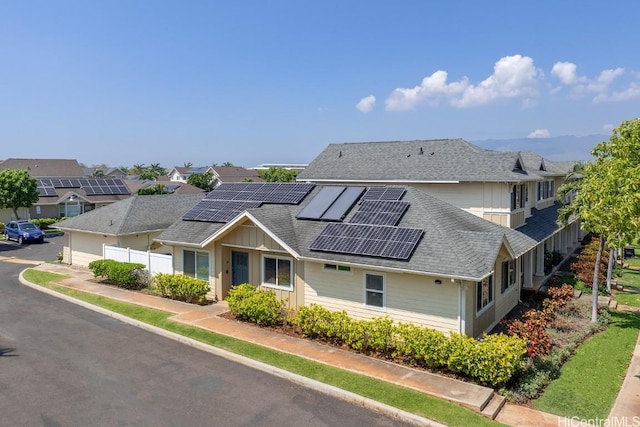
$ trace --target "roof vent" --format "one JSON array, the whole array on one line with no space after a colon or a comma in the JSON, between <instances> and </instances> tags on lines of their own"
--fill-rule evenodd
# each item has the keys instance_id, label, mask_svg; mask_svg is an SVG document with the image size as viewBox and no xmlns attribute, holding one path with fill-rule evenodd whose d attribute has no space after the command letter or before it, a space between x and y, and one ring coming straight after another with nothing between
<instances>
[{"instance_id":1,"label":"roof vent","mask_svg":"<svg viewBox=\"0 0 640 427\"><path fill-rule=\"evenodd\" d=\"M420 147L419 154L421 155L425 154L424 153L423 147Z\"/></svg>"},{"instance_id":2,"label":"roof vent","mask_svg":"<svg viewBox=\"0 0 640 427\"><path fill-rule=\"evenodd\" d=\"M340 149L338 157L339 158L343 157L342 156L342 152Z\"/></svg>"}]
</instances>

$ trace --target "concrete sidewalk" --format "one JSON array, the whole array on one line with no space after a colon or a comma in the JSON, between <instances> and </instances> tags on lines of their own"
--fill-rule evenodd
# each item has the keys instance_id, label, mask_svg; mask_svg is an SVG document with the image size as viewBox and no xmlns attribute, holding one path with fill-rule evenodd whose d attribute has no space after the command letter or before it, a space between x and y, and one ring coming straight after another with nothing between
<instances>
[{"instance_id":1,"label":"concrete sidewalk","mask_svg":"<svg viewBox=\"0 0 640 427\"><path fill-rule=\"evenodd\" d=\"M66 265L44 263L34 268L70 276L57 284L114 299L174 313L170 320L194 326L325 364L390 382L462 405L504 424L516 426L550 426L570 425L571 420L505 402L504 398L494 393L492 389L384 361L319 343L284 335L248 324L218 317L229 308L224 301L205 306L197 306L137 292L133 292L92 282L94 276L89 270L73 268ZM640 379L637 371L629 384L625 383L612 413L614 417L633 413L640 414L639 406ZM637 362L640 371L640 347L637 348ZM632 376L632 368L628 376Z\"/></svg>"}]
</instances>

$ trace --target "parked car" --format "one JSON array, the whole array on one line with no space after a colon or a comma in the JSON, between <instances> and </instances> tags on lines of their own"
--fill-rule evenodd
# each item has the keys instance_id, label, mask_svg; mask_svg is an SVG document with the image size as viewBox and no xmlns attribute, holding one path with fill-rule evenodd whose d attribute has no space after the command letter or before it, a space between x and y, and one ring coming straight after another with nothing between
<instances>
[{"instance_id":1,"label":"parked car","mask_svg":"<svg viewBox=\"0 0 640 427\"><path fill-rule=\"evenodd\" d=\"M17 221L11 221L5 225L6 240L14 240L21 244L24 242L29 242L33 241L42 243L44 241L45 233L39 228L31 222L24 220Z\"/></svg>"}]
</instances>

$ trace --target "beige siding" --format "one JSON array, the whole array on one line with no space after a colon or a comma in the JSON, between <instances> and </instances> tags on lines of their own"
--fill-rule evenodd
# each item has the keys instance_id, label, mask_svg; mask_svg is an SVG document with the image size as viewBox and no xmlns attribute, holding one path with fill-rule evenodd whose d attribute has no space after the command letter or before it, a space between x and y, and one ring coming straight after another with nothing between
<instances>
[{"instance_id":1,"label":"beige siding","mask_svg":"<svg viewBox=\"0 0 640 427\"><path fill-rule=\"evenodd\" d=\"M247 221L243 224L239 226L219 240L221 243L238 247L253 248L262 250L283 251L283 248L275 241L258 227Z\"/></svg>"},{"instance_id":2,"label":"beige siding","mask_svg":"<svg viewBox=\"0 0 640 427\"><path fill-rule=\"evenodd\" d=\"M495 214L487 213L482 216L484 220L490 221L499 225L503 226L508 227L509 217L507 214Z\"/></svg>"},{"instance_id":3,"label":"beige siding","mask_svg":"<svg viewBox=\"0 0 640 427\"><path fill-rule=\"evenodd\" d=\"M69 232L65 232L65 246L69 246L70 258L63 259L64 262L69 262L74 265L87 267L90 262L98 259L102 259L103 251L103 244L109 245L113 245L117 244L117 238L110 236L104 237L100 235L91 234L74 231Z\"/></svg>"},{"instance_id":4,"label":"beige siding","mask_svg":"<svg viewBox=\"0 0 640 427\"><path fill-rule=\"evenodd\" d=\"M324 270L323 264L307 262L305 270L305 306L314 303L335 311L346 310L349 315L357 319L370 319L375 317L388 316L396 322L409 322L447 332L457 331L459 326L458 313L458 285L444 280L439 286L434 283L435 278L406 274L376 272L354 268L351 272L329 271ZM364 277L365 271L385 276L386 302L385 311L364 307Z\"/></svg>"},{"instance_id":5,"label":"beige siding","mask_svg":"<svg viewBox=\"0 0 640 427\"><path fill-rule=\"evenodd\" d=\"M136 250L145 251L149 250L154 238L161 234L158 232L153 233L145 233L133 235L128 235L120 237L120 246L124 248L130 248ZM161 253L167 253L166 251Z\"/></svg>"}]
</instances>

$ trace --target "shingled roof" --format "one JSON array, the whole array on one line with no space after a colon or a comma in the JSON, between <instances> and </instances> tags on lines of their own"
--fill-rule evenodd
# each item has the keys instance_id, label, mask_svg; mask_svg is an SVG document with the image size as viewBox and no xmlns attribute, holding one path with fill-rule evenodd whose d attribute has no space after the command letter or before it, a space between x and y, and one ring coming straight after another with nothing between
<instances>
[{"instance_id":1,"label":"shingled roof","mask_svg":"<svg viewBox=\"0 0 640 427\"><path fill-rule=\"evenodd\" d=\"M0 162L0 170L10 169L27 170L32 177L64 177L75 176L80 177L84 176L84 169L78 164L77 160L71 159L35 159L11 158Z\"/></svg>"},{"instance_id":2,"label":"shingled roof","mask_svg":"<svg viewBox=\"0 0 640 427\"><path fill-rule=\"evenodd\" d=\"M194 205L204 197L204 193L197 194L179 194L136 196L105 206L55 224L54 227L64 230L74 230L114 236L164 230L177 220Z\"/></svg>"},{"instance_id":3,"label":"shingled roof","mask_svg":"<svg viewBox=\"0 0 640 427\"><path fill-rule=\"evenodd\" d=\"M497 253L504 243L516 257L538 244L535 240L517 231L492 223L451 205L410 186L402 200L410 202L410 207L398 225L402 227L419 228L424 229L424 234L410 259L406 261L337 253L313 251L309 249L311 243L321 232L328 222L296 219L296 215L308 204L321 189L318 185L300 205L264 205L240 215L235 221L242 221L243 216L257 222L261 226L267 229L301 258L352 264L365 266L369 265L411 272L477 280L491 273ZM229 224L179 220L160 235L157 240L168 243L203 246L218 232ZM357 209L353 209L344 220L349 220Z\"/></svg>"},{"instance_id":4,"label":"shingled roof","mask_svg":"<svg viewBox=\"0 0 640 427\"><path fill-rule=\"evenodd\" d=\"M523 163L518 152L503 152L483 149L461 139L445 139L441 140L427 140L331 144L297 177L298 181L383 182L473 182L478 181L501 182L518 182L540 180L539 176L517 169Z\"/></svg>"}]
</instances>

